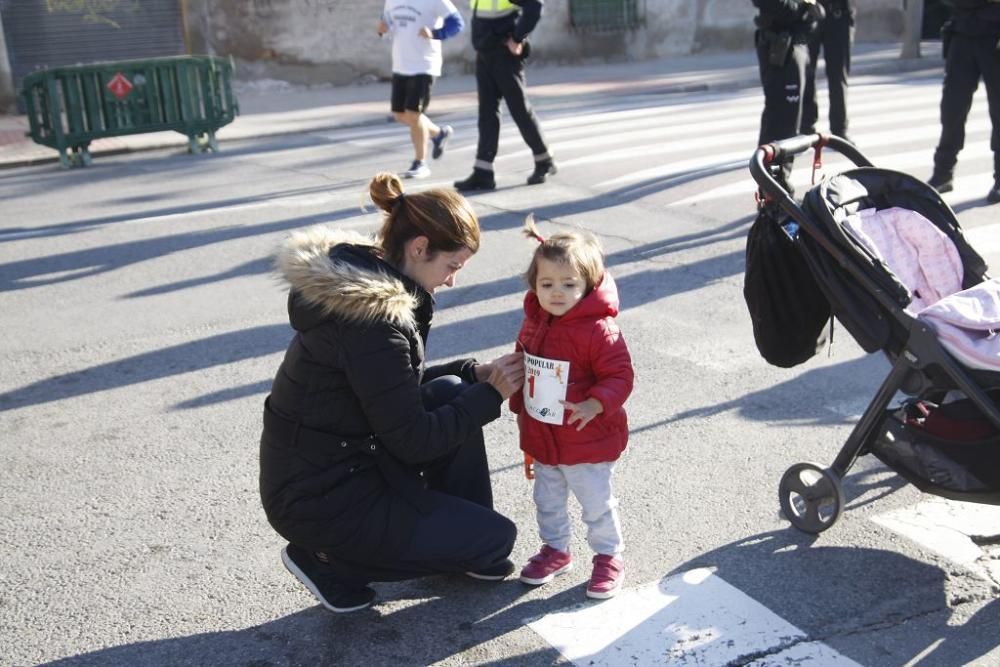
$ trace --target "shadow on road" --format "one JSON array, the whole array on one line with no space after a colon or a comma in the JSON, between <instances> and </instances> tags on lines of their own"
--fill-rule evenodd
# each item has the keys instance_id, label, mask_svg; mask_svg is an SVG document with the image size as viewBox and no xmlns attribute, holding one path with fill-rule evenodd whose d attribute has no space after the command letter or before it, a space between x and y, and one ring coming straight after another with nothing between
<instances>
[{"instance_id":1,"label":"shadow on road","mask_svg":"<svg viewBox=\"0 0 1000 667\"><path fill-rule=\"evenodd\" d=\"M809 369L781 383L743 395L735 399L683 411L657 422L633 429L633 433L655 429L674 422L694 418L701 418L732 411L745 419L758 420L780 420L797 421L803 425L855 423L857 417L833 412L827 406L841 399L864 398L855 395L857 382L870 378L872 397L887 372L885 361L877 355L866 355L838 364ZM816 396L822 399L814 402L809 412L803 412L802 403L797 399L803 396Z\"/></svg>"},{"instance_id":2,"label":"shadow on road","mask_svg":"<svg viewBox=\"0 0 1000 667\"><path fill-rule=\"evenodd\" d=\"M78 371L58 375L0 394L0 412L28 405L36 405L96 392L114 389L263 356L285 348L292 334L287 324L260 326L240 331L225 333L141 354Z\"/></svg>"},{"instance_id":3,"label":"shadow on road","mask_svg":"<svg viewBox=\"0 0 1000 667\"><path fill-rule=\"evenodd\" d=\"M701 567L714 568L716 575L802 630L808 637L805 641L821 641L862 665L903 664L932 648L932 653L919 659L922 665L963 665L971 662L1000 646L1000 637L994 632L1000 617L1000 601L992 601L961 626L950 626L954 603L948 587L953 577L938 567L887 550L819 545L816 537L791 529L752 536L700 555L670 571L668 577ZM878 637L913 622L914 629L896 634L883 645ZM870 635L872 640L860 642L870 650L858 651L858 635ZM928 626L935 629L929 634L922 631ZM892 655L886 655L886 647L891 647Z\"/></svg>"},{"instance_id":4,"label":"shadow on road","mask_svg":"<svg viewBox=\"0 0 1000 667\"><path fill-rule=\"evenodd\" d=\"M556 662L560 654L553 649L544 649L515 656L488 655L490 641L516 631L531 632L524 628L525 621L585 600L583 585L543 599L522 600L531 589L515 581L489 585L459 577L431 577L392 584L374 584L380 599L405 603L399 609L389 610L380 605L352 614L335 615L317 606L246 629L148 641L104 649L47 663L54 667L161 665L202 665L252 667L276 665L429 665L468 652L478 663L529 667ZM415 604L405 604L409 600L422 600Z\"/></svg>"},{"instance_id":5,"label":"shadow on road","mask_svg":"<svg viewBox=\"0 0 1000 667\"><path fill-rule=\"evenodd\" d=\"M939 568L887 550L819 545L814 537L791 529L754 535L699 555L669 571L664 580L697 568L711 568L717 576L800 629L806 638L794 642L820 641L862 665L899 664L918 658L922 664L955 665L972 663L1000 645L994 629L1000 621L1000 601L989 602L962 625L952 625L948 574ZM354 614L334 615L317 606L249 628L133 643L48 662L52 667L127 666L142 664L207 664L244 667L283 664L362 664L429 665L461 655L478 663L513 667L555 663L562 658L555 649L539 649L518 655L492 656L488 642L514 632L530 632L524 625L535 618L580 604L584 599L582 585L544 599L522 599L530 590L514 581L492 586L451 577L433 577L409 582L376 585L381 599L405 603L393 611L380 606ZM637 627L629 634L662 636L665 651L672 641L671 629L686 619L672 619L670 605L644 622L656 627ZM688 658L713 641L731 641L732 637L705 635L703 643L688 650ZM876 573L874 579L858 573ZM629 644L627 635L618 643ZM422 600L407 606L406 600Z\"/></svg>"},{"instance_id":6,"label":"shadow on road","mask_svg":"<svg viewBox=\"0 0 1000 667\"><path fill-rule=\"evenodd\" d=\"M0 265L0 291L12 291L60 283L96 275L167 255L252 236L291 230L311 225L356 217L362 214L359 208L348 208L326 213L310 215L253 225L237 225L218 227L208 230L140 240L72 251L56 255L13 261ZM204 284L208 279L191 279L191 285ZM262 261L256 268L263 268L266 264Z\"/></svg>"},{"instance_id":7,"label":"shadow on road","mask_svg":"<svg viewBox=\"0 0 1000 667\"><path fill-rule=\"evenodd\" d=\"M213 336L56 376L0 394L0 411L121 387L266 355L285 349L293 332L283 323ZM0 266L0 290L24 288L33 275L32 285L67 280L108 270L172 252L249 235L289 229L323 220L356 215L355 209L344 209L321 216L309 216L247 227L236 227L182 235L170 240L158 239L73 252L41 259L19 261ZM680 265L655 268L623 276L618 282L625 310L693 289L743 271L742 251ZM523 315L519 307L486 316L435 326L430 333L429 350L432 355L460 356L499 346L512 346ZM660 241L608 255L609 265L662 256L681 250L742 234L743 220L700 234L681 236L672 241ZM444 292L438 302L441 307L524 291L521 277L511 277L489 283L457 288ZM254 260L219 274L132 293L132 298L200 284L222 277L235 277L266 268L269 260ZM177 407L189 407L239 398L267 389L270 380L235 388L224 388L212 394L183 401ZM72 268L79 269L72 277L38 278Z\"/></svg>"}]
</instances>

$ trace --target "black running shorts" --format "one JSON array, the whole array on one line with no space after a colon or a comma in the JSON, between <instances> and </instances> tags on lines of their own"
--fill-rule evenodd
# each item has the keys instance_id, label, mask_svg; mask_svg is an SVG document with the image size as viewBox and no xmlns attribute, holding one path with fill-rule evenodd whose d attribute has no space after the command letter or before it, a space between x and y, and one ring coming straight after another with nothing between
<instances>
[{"instance_id":1,"label":"black running shorts","mask_svg":"<svg viewBox=\"0 0 1000 667\"><path fill-rule=\"evenodd\" d=\"M392 112L413 111L423 113L429 104L431 90L433 83L433 78L430 74L408 75L394 74L392 78L391 107Z\"/></svg>"}]
</instances>

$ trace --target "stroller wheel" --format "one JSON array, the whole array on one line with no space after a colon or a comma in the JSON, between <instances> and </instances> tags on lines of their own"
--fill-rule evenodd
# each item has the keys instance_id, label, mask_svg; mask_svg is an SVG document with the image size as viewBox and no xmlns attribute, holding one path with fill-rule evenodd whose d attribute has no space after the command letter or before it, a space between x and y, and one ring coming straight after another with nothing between
<instances>
[{"instance_id":1,"label":"stroller wheel","mask_svg":"<svg viewBox=\"0 0 1000 667\"><path fill-rule=\"evenodd\" d=\"M838 519L845 504L843 492L840 480L833 472L811 463L797 463L789 468L782 477L779 487L779 502L784 516L797 528L805 532L817 534L831 527Z\"/></svg>"}]
</instances>

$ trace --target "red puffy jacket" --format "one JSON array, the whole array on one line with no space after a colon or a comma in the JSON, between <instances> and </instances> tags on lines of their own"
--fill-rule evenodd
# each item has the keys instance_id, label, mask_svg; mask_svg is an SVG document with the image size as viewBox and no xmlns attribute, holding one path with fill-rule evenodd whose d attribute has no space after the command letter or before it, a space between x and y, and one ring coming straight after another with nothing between
<instances>
[{"instance_id":1,"label":"red puffy jacket","mask_svg":"<svg viewBox=\"0 0 1000 667\"><path fill-rule=\"evenodd\" d=\"M571 413L566 411L563 425L548 424L534 419L523 410L523 396L520 390L510 397L510 407L518 416L521 449L541 463L551 465L610 462L618 459L628 442L628 424L623 405L633 389L634 373L628 348L614 317L618 314L619 301L616 286L610 275L606 272L601 282L565 315L556 317L542 310L535 293L529 290L524 299L525 318L517 339L517 349L545 358L570 361L570 369L566 401L577 403L592 397L600 401L604 410L581 431L577 431L578 424L566 425L565 420Z\"/></svg>"}]
</instances>

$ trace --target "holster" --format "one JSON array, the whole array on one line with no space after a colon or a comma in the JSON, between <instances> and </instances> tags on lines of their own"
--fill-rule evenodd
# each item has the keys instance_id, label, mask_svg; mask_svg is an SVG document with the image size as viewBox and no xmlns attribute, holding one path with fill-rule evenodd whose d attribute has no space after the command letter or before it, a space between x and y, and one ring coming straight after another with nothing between
<instances>
[{"instance_id":1,"label":"holster","mask_svg":"<svg viewBox=\"0 0 1000 667\"><path fill-rule=\"evenodd\" d=\"M942 58L947 59L953 36L955 31L954 26L950 20L943 22L940 30L942 45Z\"/></svg>"},{"instance_id":2,"label":"holster","mask_svg":"<svg viewBox=\"0 0 1000 667\"><path fill-rule=\"evenodd\" d=\"M778 32L761 30L759 31L762 44L766 45L768 56L767 60L769 65L778 67L782 67L786 62L793 43L793 37L791 32Z\"/></svg>"}]
</instances>

